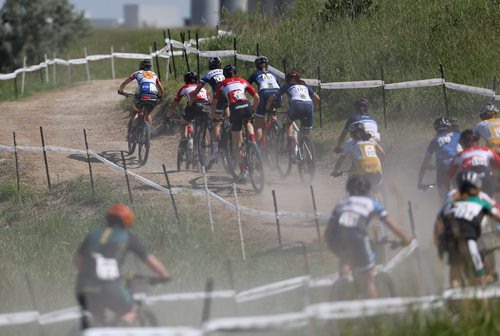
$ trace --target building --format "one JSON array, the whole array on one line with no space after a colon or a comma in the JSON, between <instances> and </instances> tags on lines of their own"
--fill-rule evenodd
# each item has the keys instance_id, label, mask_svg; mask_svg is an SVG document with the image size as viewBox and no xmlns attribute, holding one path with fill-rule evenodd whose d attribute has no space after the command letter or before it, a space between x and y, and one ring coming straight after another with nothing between
<instances>
[{"instance_id":1,"label":"building","mask_svg":"<svg viewBox=\"0 0 500 336\"><path fill-rule=\"evenodd\" d=\"M129 28L161 28L180 27L184 25L184 20L178 7L174 5L160 5L138 4L129 4L124 6L124 27Z\"/></svg>"}]
</instances>

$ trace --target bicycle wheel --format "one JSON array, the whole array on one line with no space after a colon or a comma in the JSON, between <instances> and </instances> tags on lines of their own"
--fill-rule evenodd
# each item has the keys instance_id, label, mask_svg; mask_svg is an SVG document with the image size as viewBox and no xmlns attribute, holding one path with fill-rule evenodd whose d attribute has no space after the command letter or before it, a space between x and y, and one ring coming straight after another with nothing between
<instances>
[{"instance_id":1,"label":"bicycle wheel","mask_svg":"<svg viewBox=\"0 0 500 336\"><path fill-rule=\"evenodd\" d=\"M276 155L275 155L278 139L280 128L278 121L272 119L270 126L265 135L266 139L266 160L271 168L276 168L277 164L276 161Z\"/></svg>"},{"instance_id":2,"label":"bicycle wheel","mask_svg":"<svg viewBox=\"0 0 500 336\"><path fill-rule=\"evenodd\" d=\"M140 130L139 135L139 143L138 150L139 162L141 165L145 165L148 159L150 148L151 143L150 132L150 127L148 123L144 122Z\"/></svg>"},{"instance_id":3,"label":"bicycle wheel","mask_svg":"<svg viewBox=\"0 0 500 336\"><path fill-rule=\"evenodd\" d=\"M307 183L311 183L314 177L315 173L315 160L316 160L314 144L312 140L309 136L303 136L299 148L299 160L298 164L299 174L303 182Z\"/></svg>"},{"instance_id":4,"label":"bicycle wheel","mask_svg":"<svg viewBox=\"0 0 500 336\"><path fill-rule=\"evenodd\" d=\"M277 169L281 177L284 178L288 177L291 171L292 165L292 160L289 152L283 150L285 147L285 141L284 135L285 129L281 128L278 134L277 140L277 144L275 149Z\"/></svg>"},{"instance_id":5,"label":"bicycle wheel","mask_svg":"<svg viewBox=\"0 0 500 336\"><path fill-rule=\"evenodd\" d=\"M139 324L142 327L148 327L146 326L154 327L158 326L158 322L156 317L152 311L142 308L140 312L138 312L137 316Z\"/></svg>"},{"instance_id":6,"label":"bicycle wheel","mask_svg":"<svg viewBox=\"0 0 500 336\"><path fill-rule=\"evenodd\" d=\"M183 169L183 165L185 165L185 169L189 169L190 163L188 159L188 150L187 141L180 141L178 146L177 159L177 171L179 171Z\"/></svg>"},{"instance_id":7,"label":"bicycle wheel","mask_svg":"<svg viewBox=\"0 0 500 336\"><path fill-rule=\"evenodd\" d=\"M232 159L233 156L232 151L232 141L230 129L230 125L223 123L221 133L221 137L219 147L220 152L221 150L222 157L222 161L224 169L226 173L231 174L231 164L227 162ZM228 154L226 151L229 147L230 151Z\"/></svg>"},{"instance_id":8,"label":"bicycle wheel","mask_svg":"<svg viewBox=\"0 0 500 336\"><path fill-rule=\"evenodd\" d=\"M378 297L381 298L396 297L397 295L393 281L389 274L385 272L379 272L375 274L375 282L378 294Z\"/></svg>"},{"instance_id":9,"label":"bicycle wheel","mask_svg":"<svg viewBox=\"0 0 500 336\"><path fill-rule=\"evenodd\" d=\"M208 119L205 119L201 124L198 130L197 139L198 137L197 144L197 148L200 164L207 171L212 167L213 163L210 159L213 153L212 148L212 131L211 133L212 128Z\"/></svg>"},{"instance_id":10,"label":"bicycle wheel","mask_svg":"<svg viewBox=\"0 0 500 336\"><path fill-rule=\"evenodd\" d=\"M333 284L330 293L329 297L330 301L339 301L354 300L356 297L356 289L353 281L347 278L343 277L339 277Z\"/></svg>"},{"instance_id":11,"label":"bicycle wheel","mask_svg":"<svg viewBox=\"0 0 500 336\"><path fill-rule=\"evenodd\" d=\"M235 180L238 176L238 161L236 157L235 159L234 152L234 147L232 139L232 135L231 132L227 132L225 136L226 137L224 142L223 155L223 161L226 166L227 164L227 168L226 170Z\"/></svg>"},{"instance_id":12,"label":"bicycle wheel","mask_svg":"<svg viewBox=\"0 0 500 336\"><path fill-rule=\"evenodd\" d=\"M255 142L248 142L245 146L247 151L246 156L246 161L248 169L250 180L253 187L256 193L262 192L264 188L264 171L262 159L259 148Z\"/></svg>"},{"instance_id":13,"label":"bicycle wheel","mask_svg":"<svg viewBox=\"0 0 500 336\"><path fill-rule=\"evenodd\" d=\"M137 140L136 128L132 127L131 122L129 122L127 132L128 153L128 155L129 155L133 154L136 148L136 138Z\"/></svg>"}]
</instances>

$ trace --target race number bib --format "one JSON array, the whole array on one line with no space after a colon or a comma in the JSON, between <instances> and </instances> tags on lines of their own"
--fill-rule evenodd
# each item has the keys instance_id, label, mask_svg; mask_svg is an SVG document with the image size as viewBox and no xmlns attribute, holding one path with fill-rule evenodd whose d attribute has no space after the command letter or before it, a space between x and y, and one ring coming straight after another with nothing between
<instances>
[{"instance_id":1,"label":"race number bib","mask_svg":"<svg viewBox=\"0 0 500 336\"><path fill-rule=\"evenodd\" d=\"M143 93L156 94L158 91L156 85L153 83L143 83L141 86L141 93Z\"/></svg>"},{"instance_id":2,"label":"race number bib","mask_svg":"<svg viewBox=\"0 0 500 336\"><path fill-rule=\"evenodd\" d=\"M98 279L106 281L110 281L118 279L120 276L118 262L116 259L103 257L100 253L94 253L93 256L95 260L96 270L96 274Z\"/></svg>"},{"instance_id":3,"label":"race number bib","mask_svg":"<svg viewBox=\"0 0 500 336\"><path fill-rule=\"evenodd\" d=\"M214 75L213 78L213 79L215 82L216 83L222 82L225 78L222 74L216 74L218 75Z\"/></svg>"},{"instance_id":4,"label":"race number bib","mask_svg":"<svg viewBox=\"0 0 500 336\"><path fill-rule=\"evenodd\" d=\"M488 164L487 159L481 156L476 156L471 159L471 165L474 166L488 166Z\"/></svg>"},{"instance_id":5,"label":"race number bib","mask_svg":"<svg viewBox=\"0 0 500 336\"><path fill-rule=\"evenodd\" d=\"M231 92L232 98L233 96L233 100L245 100L246 98L244 91L240 90L235 90Z\"/></svg>"},{"instance_id":6,"label":"race number bib","mask_svg":"<svg viewBox=\"0 0 500 336\"><path fill-rule=\"evenodd\" d=\"M338 221L341 226L354 228L352 227L357 227L359 223L360 215L356 213L350 212L343 212Z\"/></svg>"},{"instance_id":7,"label":"race number bib","mask_svg":"<svg viewBox=\"0 0 500 336\"><path fill-rule=\"evenodd\" d=\"M377 157L375 146L371 145L365 145L364 148L365 156L369 158Z\"/></svg>"}]
</instances>

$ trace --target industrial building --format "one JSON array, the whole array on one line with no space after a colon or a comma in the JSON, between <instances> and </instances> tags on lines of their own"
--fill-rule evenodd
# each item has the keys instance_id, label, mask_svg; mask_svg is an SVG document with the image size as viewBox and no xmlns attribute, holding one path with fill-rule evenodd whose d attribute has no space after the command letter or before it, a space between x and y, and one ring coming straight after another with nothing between
<instances>
[{"instance_id":1,"label":"industrial building","mask_svg":"<svg viewBox=\"0 0 500 336\"><path fill-rule=\"evenodd\" d=\"M184 25L184 21L178 7L177 6L161 5L137 4L124 5L124 27L129 28L156 28L179 27Z\"/></svg>"}]
</instances>

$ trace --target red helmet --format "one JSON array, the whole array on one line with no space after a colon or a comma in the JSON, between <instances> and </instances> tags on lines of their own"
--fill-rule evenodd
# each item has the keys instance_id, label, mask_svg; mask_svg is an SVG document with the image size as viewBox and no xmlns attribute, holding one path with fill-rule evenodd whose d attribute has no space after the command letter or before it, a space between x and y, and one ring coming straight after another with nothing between
<instances>
[{"instance_id":1,"label":"red helmet","mask_svg":"<svg viewBox=\"0 0 500 336\"><path fill-rule=\"evenodd\" d=\"M124 204L122 203L117 203L111 207L107 210L106 217L108 220L112 218L116 218L120 220L122 225L127 228L131 226L135 220L135 216L132 210Z\"/></svg>"},{"instance_id":2,"label":"red helmet","mask_svg":"<svg viewBox=\"0 0 500 336\"><path fill-rule=\"evenodd\" d=\"M296 71L292 71L288 73L287 73L285 77L286 82L289 83L290 83L293 78L300 78L300 74Z\"/></svg>"}]
</instances>

